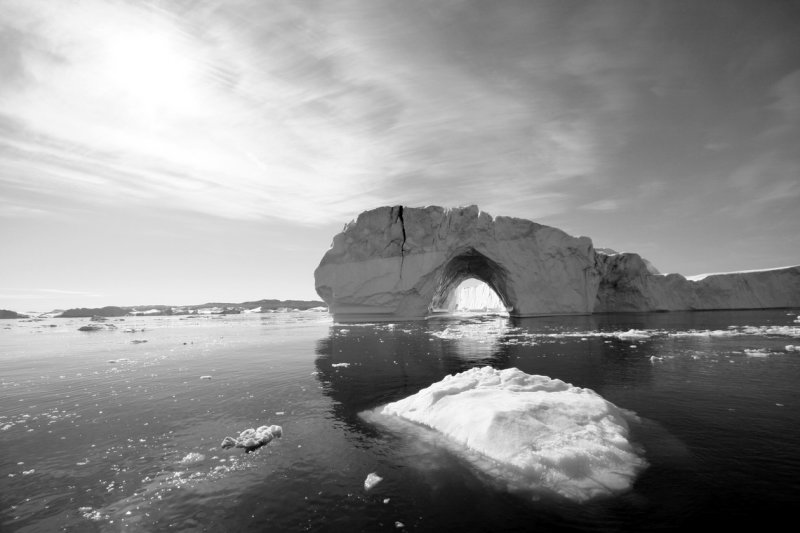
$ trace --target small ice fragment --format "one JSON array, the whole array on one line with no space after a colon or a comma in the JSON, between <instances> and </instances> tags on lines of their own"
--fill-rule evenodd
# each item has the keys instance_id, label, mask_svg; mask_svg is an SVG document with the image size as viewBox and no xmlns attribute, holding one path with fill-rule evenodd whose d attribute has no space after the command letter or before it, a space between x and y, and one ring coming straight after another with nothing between
<instances>
[{"instance_id":1,"label":"small ice fragment","mask_svg":"<svg viewBox=\"0 0 800 533\"><path fill-rule=\"evenodd\" d=\"M388 504L390 502L390 498L385 498L383 501L384 504Z\"/></svg>"},{"instance_id":2,"label":"small ice fragment","mask_svg":"<svg viewBox=\"0 0 800 533\"><path fill-rule=\"evenodd\" d=\"M776 406L781 407L782 407L785 405L781 403L776 403Z\"/></svg>"},{"instance_id":3,"label":"small ice fragment","mask_svg":"<svg viewBox=\"0 0 800 533\"><path fill-rule=\"evenodd\" d=\"M375 473L369 473L364 482L364 487L367 491L372 489L376 485L381 482L383 478L382 478Z\"/></svg>"},{"instance_id":4,"label":"small ice fragment","mask_svg":"<svg viewBox=\"0 0 800 533\"><path fill-rule=\"evenodd\" d=\"M185 465L189 465L198 463L205 460L205 456L199 453L192 452L189 453L181 459L180 464Z\"/></svg>"},{"instance_id":5,"label":"small ice fragment","mask_svg":"<svg viewBox=\"0 0 800 533\"><path fill-rule=\"evenodd\" d=\"M276 413L275 411L275 415L280 416L284 415L286 413L283 411L277 411Z\"/></svg>"},{"instance_id":6,"label":"small ice fragment","mask_svg":"<svg viewBox=\"0 0 800 533\"><path fill-rule=\"evenodd\" d=\"M207 375L200 376L200 379L207 380L211 380L212 378L212 376L208 375Z\"/></svg>"},{"instance_id":7,"label":"small ice fragment","mask_svg":"<svg viewBox=\"0 0 800 533\"><path fill-rule=\"evenodd\" d=\"M29 475L34 473L35 471L35 469L31 469L31 470L24 471L23 470L22 475Z\"/></svg>"},{"instance_id":8,"label":"small ice fragment","mask_svg":"<svg viewBox=\"0 0 800 533\"><path fill-rule=\"evenodd\" d=\"M403 523L399 521L396 521L395 523L395 527L398 529L404 528L405 527Z\"/></svg>"},{"instance_id":9,"label":"small ice fragment","mask_svg":"<svg viewBox=\"0 0 800 533\"><path fill-rule=\"evenodd\" d=\"M331 365L332 367L337 368L339 367L346 368L350 366L350 363L335 363Z\"/></svg>"},{"instance_id":10,"label":"small ice fragment","mask_svg":"<svg viewBox=\"0 0 800 533\"><path fill-rule=\"evenodd\" d=\"M785 346L786 351L800 351L800 346L788 345Z\"/></svg>"},{"instance_id":11,"label":"small ice fragment","mask_svg":"<svg viewBox=\"0 0 800 533\"><path fill-rule=\"evenodd\" d=\"M271 442L274 438L278 438L282 437L282 426L272 425L270 426L262 426L256 429L250 428L241 432L238 438L233 438L226 435L220 446L224 449L233 447L244 448L247 453Z\"/></svg>"}]
</instances>

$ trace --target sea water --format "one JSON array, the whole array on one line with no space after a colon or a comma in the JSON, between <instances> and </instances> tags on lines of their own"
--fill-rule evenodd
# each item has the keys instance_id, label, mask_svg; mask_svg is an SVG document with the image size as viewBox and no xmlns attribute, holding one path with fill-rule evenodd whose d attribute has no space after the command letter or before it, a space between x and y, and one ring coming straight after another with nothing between
<instances>
[{"instance_id":1,"label":"sea water","mask_svg":"<svg viewBox=\"0 0 800 533\"><path fill-rule=\"evenodd\" d=\"M455 316L396 323L336 323L324 312L302 312L212 316L134 317L107 320L117 328L84 333L88 319L7 320L0 322L0 531L71 531L676 531L701 526L766 528L794 518L800 492L800 324L797 310L764 311L628 314L522 319L487 316ZM473 463L469 452L420 427L411 430L374 424L364 413L408 396L446 377L476 366L514 367L590 389L639 418L630 435L648 463L628 492L582 502L513 490ZM250 427L281 425L283 436L248 454L240 448L221 449L221 441ZM366 490L368 475L381 480Z\"/></svg>"}]
</instances>

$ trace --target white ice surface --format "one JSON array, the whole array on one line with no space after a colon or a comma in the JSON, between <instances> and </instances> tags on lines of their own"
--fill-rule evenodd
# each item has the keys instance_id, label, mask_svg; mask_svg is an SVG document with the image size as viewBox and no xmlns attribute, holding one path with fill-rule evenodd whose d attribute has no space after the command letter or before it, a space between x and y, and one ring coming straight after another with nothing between
<instances>
[{"instance_id":1,"label":"white ice surface","mask_svg":"<svg viewBox=\"0 0 800 533\"><path fill-rule=\"evenodd\" d=\"M733 274L741 274L748 273L765 272L790 268L795 265L791 265L789 266L777 267L761 269L745 270L736 271L728 272L723 272L707 273L685 276L686 279L692 281L700 281L710 276Z\"/></svg>"},{"instance_id":2,"label":"white ice surface","mask_svg":"<svg viewBox=\"0 0 800 533\"><path fill-rule=\"evenodd\" d=\"M576 501L584 501L597 496L609 495L630 489L638 473L647 465L638 449L628 440L629 430L626 418L635 417L632 413L623 411L590 389L575 387L560 380L538 375L529 375L515 368L499 370L484 366L452 375L402 400L388 404L380 411L384 415L394 415L431 428L447 436L451 440L507 467L533 491L551 491Z\"/></svg>"}]
</instances>

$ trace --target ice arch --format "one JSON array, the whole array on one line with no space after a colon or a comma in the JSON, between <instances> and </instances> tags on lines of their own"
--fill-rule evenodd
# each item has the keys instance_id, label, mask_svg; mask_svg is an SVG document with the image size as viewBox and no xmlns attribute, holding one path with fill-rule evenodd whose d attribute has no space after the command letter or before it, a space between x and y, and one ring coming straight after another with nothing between
<instances>
[{"instance_id":1,"label":"ice arch","mask_svg":"<svg viewBox=\"0 0 800 533\"><path fill-rule=\"evenodd\" d=\"M594 251L589 238L570 236L558 229L511 217L492 217L475 206L453 209L439 207L411 208L396 206L379 208L363 213L334 238L332 247L325 255L315 273L316 289L336 317L363 317L412 318L425 316L430 309L442 305L455 286L466 278L473 277L485 282L497 293L513 316L591 313L599 282L595 267Z\"/></svg>"},{"instance_id":2,"label":"ice arch","mask_svg":"<svg viewBox=\"0 0 800 533\"><path fill-rule=\"evenodd\" d=\"M526 316L601 312L781 308L800 307L800 266L745 272L714 274L688 279L679 274L662 275L638 254L595 250L588 237L573 237L558 229L511 217L493 217L473 206L451 209L434 206L419 208L380 207L364 212L333 239L333 243L314 273L317 293L324 299L335 316L374 319L382 316L389 319L424 317L458 279L473 276L488 283L507 305L512 316Z\"/></svg>"},{"instance_id":3,"label":"ice arch","mask_svg":"<svg viewBox=\"0 0 800 533\"><path fill-rule=\"evenodd\" d=\"M459 290L464 283L472 280L485 286L497 296L504 311L514 306L508 295L507 288L506 274L500 265L473 249L470 249L452 258L445 266L442 272L442 278L435 292L429 307L429 311L441 310L456 311L458 306L460 294Z\"/></svg>"},{"instance_id":4,"label":"ice arch","mask_svg":"<svg viewBox=\"0 0 800 533\"><path fill-rule=\"evenodd\" d=\"M446 300L447 304L444 310L449 313L492 314L496 314L507 315L507 306L492 288L484 282L474 278L468 278L457 285L452 291Z\"/></svg>"}]
</instances>

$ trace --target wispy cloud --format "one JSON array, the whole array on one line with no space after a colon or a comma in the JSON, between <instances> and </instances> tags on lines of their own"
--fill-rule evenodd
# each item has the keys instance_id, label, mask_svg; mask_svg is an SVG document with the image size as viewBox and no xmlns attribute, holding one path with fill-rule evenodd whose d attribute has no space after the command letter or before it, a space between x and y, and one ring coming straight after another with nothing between
<instances>
[{"instance_id":1,"label":"wispy cloud","mask_svg":"<svg viewBox=\"0 0 800 533\"><path fill-rule=\"evenodd\" d=\"M619 203L617 200L609 199L605 199L603 200L599 200L580 206L580 209L595 211L605 212L614 211L619 208Z\"/></svg>"},{"instance_id":2,"label":"wispy cloud","mask_svg":"<svg viewBox=\"0 0 800 533\"><path fill-rule=\"evenodd\" d=\"M0 139L7 153L1 185L11 191L34 188L47 195L87 199L114 196L117 203L148 202L230 218L276 217L313 223L332 220L398 197L427 197L427 203L451 203L451 190L463 187L465 198L499 204L509 193L553 194L560 180L598 175L608 143L617 135L603 117L626 106L631 93L621 80L638 58L562 37L548 26L547 18L567 16L542 7L532 11L506 8L485 12L487 24L507 27L489 56L485 44L442 24L446 20L472 24L464 3L433 7L381 3L374 6L320 4L314 13L292 4L270 4L269 10L257 3L206 4L179 12L130 4L89 1L74 5L6 1L11 42L0 62L12 75L0 101L0 112L19 126L17 131ZM530 38L530 25L566 46L539 49ZM610 32L613 18L605 15L603 23L592 22L591 32ZM586 14L573 24L577 36L596 18Z\"/></svg>"}]
</instances>

